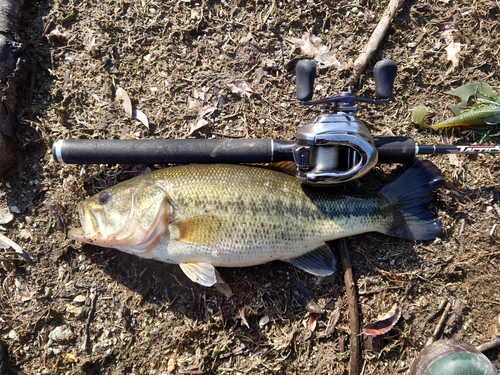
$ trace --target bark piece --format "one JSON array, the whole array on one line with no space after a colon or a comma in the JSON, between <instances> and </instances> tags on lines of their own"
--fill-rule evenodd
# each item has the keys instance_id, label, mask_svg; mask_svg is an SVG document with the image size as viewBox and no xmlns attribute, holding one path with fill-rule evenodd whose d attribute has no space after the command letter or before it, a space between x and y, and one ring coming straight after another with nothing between
<instances>
[{"instance_id":1,"label":"bark piece","mask_svg":"<svg viewBox=\"0 0 500 375\"><path fill-rule=\"evenodd\" d=\"M9 143L9 137L14 136L16 119L17 91L19 84L25 80L28 65L24 53L24 47L17 36L17 32L24 3L24 0L11 0L0 2L0 176L2 176L5 170L13 164L15 159Z\"/></svg>"}]
</instances>

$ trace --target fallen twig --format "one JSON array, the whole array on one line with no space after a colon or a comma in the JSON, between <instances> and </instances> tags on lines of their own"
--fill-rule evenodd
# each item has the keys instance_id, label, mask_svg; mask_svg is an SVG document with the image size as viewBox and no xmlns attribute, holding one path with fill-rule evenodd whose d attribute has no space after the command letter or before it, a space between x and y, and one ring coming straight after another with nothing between
<instances>
[{"instance_id":1,"label":"fallen twig","mask_svg":"<svg viewBox=\"0 0 500 375\"><path fill-rule=\"evenodd\" d=\"M404 0L390 0L390 1L381 18L367 43L354 63L353 69L353 73L348 83L349 86L356 86L361 75L364 71L370 60L381 43L387 32L391 21L394 17L400 3L404 2Z\"/></svg>"},{"instance_id":2,"label":"fallen twig","mask_svg":"<svg viewBox=\"0 0 500 375\"><path fill-rule=\"evenodd\" d=\"M427 323L434 319L444 308L447 302L448 302L448 298L447 297L443 297L437 309L428 316L426 320Z\"/></svg>"},{"instance_id":3,"label":"fallen twig","mask_svg":"<svg viewBox=\"0 0 500 375\"><path fill-rule=\"evenodd\" d=\"M446 306L440 319L433 333L432 338L431 336L427 342L427 346L433 342L439 338L440 336L446 321L446 319L450 311L452 306L450 302L446 302Z\"/></svg>"},{"instance_id":4,"label":"fallen twig","mask_svg":"<svg viewBox=\"0 0 500 375\"><path fill-rule=\"evenodd\" d=\"M90 347L90 323L92 322L95 312L96 308L97 296L98 296L97 291L96 292L95 290L94 295L91 299L90 310L89 308L87 319L86 321L84 334L83 338L82 349L86 351L88 351Z\"/></svg>"},{"instance_id":5,"label":"fallen twig","mask_svg":"<svg viewBox=\"0 0 500 375\"><path fill-rule=\"evenodd\" d=\"M451 315L447 321L444 330L444 334L451 334L452 331L455 327L460 318L464 308L465 308L465 303L459 299L456 299L453 306L453 311Z\"/></svg>"},{"instance_id":6,"label":"fallen twig","mask_svg":"<svg viewBox=\"0 0 500 375\"><path fill-rule=\"evenodd\" d=\"M495 339L487 343L482 344L476 347L477 350L481 352L485 352L486 351L497 347L500 346L500 338Z\"/></svg>"},{"instance_id":7,"label":"fallen twig","mask_svg":"<svg viewBox=\"0 0 500 375\"><path fill-rule=\"evenodd\" d=\"M346 240L343 238L339 240L339 249L340 257L344 273L344 279L348 303L350 323L350 375L358 375L361 371L361 353L360 334L359 309L357 292L353 274L351 262Z\"/></svg>"}]
</instances>

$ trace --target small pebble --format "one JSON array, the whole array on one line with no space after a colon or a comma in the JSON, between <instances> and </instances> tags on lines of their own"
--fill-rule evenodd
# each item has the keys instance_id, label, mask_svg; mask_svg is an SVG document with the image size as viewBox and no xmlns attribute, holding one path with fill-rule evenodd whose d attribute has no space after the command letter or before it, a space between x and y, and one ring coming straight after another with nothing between
<instances>
[{"instance_id":1,"label":"small pebble","mask_svg":"<svg viewBox=\"0 0 500 375\"><path fill-rule=\"evenodd\" d=\"M268 316L263 316L259 321L259 325L262 329L266 324L268 324L270 320Z\"/></svg>"},{"instance_id":2,"label":"small pebble","mask_svg":"<svg viewBox=\"0 0 500 375\"><path fill-rule=\"evenodd\" d=\"M0 209L0 224L7 224L13 220L14 218L14 216L9 209L10 208L2 208L4 209Z\"/></svg>"}]
</instances>

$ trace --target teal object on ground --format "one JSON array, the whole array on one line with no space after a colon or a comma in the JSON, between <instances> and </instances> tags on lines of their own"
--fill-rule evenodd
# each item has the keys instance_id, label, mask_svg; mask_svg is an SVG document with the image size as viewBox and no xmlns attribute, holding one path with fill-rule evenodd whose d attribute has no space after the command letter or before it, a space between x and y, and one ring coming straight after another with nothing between
<instances>
[{"instance_id":1,"label":"teal object on ground","mask_svg":"<svg viewBox=\"0 0 500 375\"><path fill-rule=\"evenodd\" d=\"M448 340L439 340L428 346L423 349L413 364L409 375L498 375L498 373L487 357L470 344L459 340L450 339Z\"/></svg>"}]
</instances>

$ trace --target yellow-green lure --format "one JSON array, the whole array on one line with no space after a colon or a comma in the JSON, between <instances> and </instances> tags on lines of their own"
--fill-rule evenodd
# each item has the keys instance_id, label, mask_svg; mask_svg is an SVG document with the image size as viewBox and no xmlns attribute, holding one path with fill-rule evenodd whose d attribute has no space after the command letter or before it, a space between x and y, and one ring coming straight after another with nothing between
<instances>
[{"instance_id":1,"label":"yellow-green lure","mask_svg":"<svg viewBox=\"0 0 500 375\"><path fill-rule=\"evenodd\" d=\"M500 123L500 99L495 93L490 85L484 82L472 82L447 92L447 94L460 98L461 102L458 104L448 104L448 107L456 116L433 125L424 124L424 120L427 110L422 104L413 109L412 122L420 126L431 129L438 129L455 126L481 126L494 125ZM468 103L471 98L480 105L473 107L468 107Z\"/></svg>"},{"instance_id":2,"label":"yellow-green lure","mask_svg":"<svg viewBox=\"0 0 500 375\"><path fill-rule=\"evenodd\" d=\"M417 117L417 121L422 121L419 123L414 120L415 123L423 127L433 129L438 129L456 126L469 126L492 125L500 123L500 105L496 104L489 104L487 105L482 105L478 107L466 110L459 114L459 115L433 125L429 125L424 123L422 118ZM414 115L415 117L415 110Z\"/></svg>"}]
</instances>

